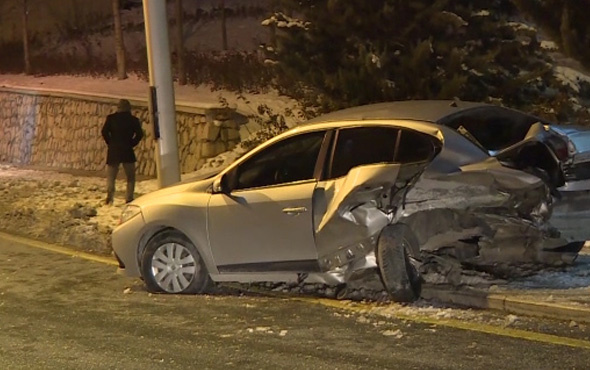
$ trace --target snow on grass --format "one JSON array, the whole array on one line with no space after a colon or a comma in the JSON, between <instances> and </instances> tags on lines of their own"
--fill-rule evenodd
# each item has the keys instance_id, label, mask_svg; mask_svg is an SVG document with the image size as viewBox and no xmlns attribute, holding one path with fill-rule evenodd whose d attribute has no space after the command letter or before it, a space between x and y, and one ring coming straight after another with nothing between
<instances>
[{"instance_id":1,"label":"snow on grass","mask_svg":"<svg viewBox=\"0 0 590 370\"><path fill-rule=\"evenodd\" d=\"M487 10L480 10L480 11L472 13L471 15L474 17L486 17L490 15L490 12Z\"/></svg>"},{"instance_id":2,"label":"snow on grass","mask_svg":"<svg viewBox=\"0 0 590 370\"><path fill-rule=\"evenodd\" d=\"M551 51L555 51L559 49L558 45L553 41L547 40L542 40L540 43L540 47L543 49Z\"/></svg>"},{"instance_id":3,"label":"snow on grass","mask_svg":"<svg viewBox=\"0 0 590 370\"><path fill-rule=\"evenodd\" d=\"M532 26L521 22L511 21L512 22L507 22L507 25L511 26L513 28L518 31L537 32L537 28L536 28Z\"/></svg>"},{"instance_id":4,"label":"snow on grass","mask_svg":"<svg viewBox=\"0 0 590 370\"><path fill-rule=\"evenodd\" d=\"M590 83L590 76L587 75L575 69L569 67L563 66L556 66L554 70L554 74L557 79L561 81L564 85L568 86L573 89L576 93L580 93L580 83L583 82Z\"/></svg>"}]
</instances>

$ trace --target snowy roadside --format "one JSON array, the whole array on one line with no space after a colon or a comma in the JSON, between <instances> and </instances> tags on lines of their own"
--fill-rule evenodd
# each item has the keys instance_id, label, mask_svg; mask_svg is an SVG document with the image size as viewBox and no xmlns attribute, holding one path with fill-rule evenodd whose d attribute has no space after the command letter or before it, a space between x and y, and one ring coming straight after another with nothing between
<instances>
[{"instance_id":1,"label":"snowy roadside","mask_svg":"<svg viewBox=\"0 0 590 370\"><path fill-rule=\"evenodd\" d=\"M0 229L9 232L49 242L71 246L84 251L110 256L109 238L111 231L117 224L123 201L118 199L115 206L104 206L105 180L95 177L85 177L51 171L45 171L20 168L9 165L0 165ZM118 189L124 189L123 183L119 180Z\"/></svg>"},{"instance_id":2,"label":"snowy roadside","mask_svg":"<svg viewBox=\"0 0 590 370\"><path fill-rule=\"evenodd\" d=\"M111 255L110 234L117 225L124 203L125 178L120 177L116 182L117 193L113 205L105 205L106 191L106 179L101 177L80 175L64 172L34 169L6 164L0 164L0 230L18 234L48 242L66 245L82 251L107 255ZM158 189L157 179L150 179L136 182L136 195L140 196ZM210 166L192 173L182 175L183 180L190 179L212 170ZM231 162L231 152L220 155L218 161Z\"/></svg>"}]
</instances>

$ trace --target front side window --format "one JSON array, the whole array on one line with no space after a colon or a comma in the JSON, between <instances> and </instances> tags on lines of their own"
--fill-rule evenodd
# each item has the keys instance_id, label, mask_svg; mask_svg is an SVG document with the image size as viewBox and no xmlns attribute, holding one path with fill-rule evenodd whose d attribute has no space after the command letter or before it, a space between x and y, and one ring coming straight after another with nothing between
<instances>
[{"instance_id":1,"label":"front side window","mask_svg":"<svg viewBox=\"0 0 590 370\"><path fill-rule=\"evenodd\" d=\"M237 185L236 190L242 189L276 185L286 183L313 179L316 163L325 133L325 131L301 134L281 141L276 143L250 158L238 166L237 171Z\"/></svg>"},{"instance_id":2,"label":"front side window","mask_svg":"<svg viewBox=\"0 0 590 370\"><path fill-rule=\"evenodd\" d=\"M328 176L330 178L334 178L345 176L351 168L362 165L380 163L389 163L393 162L397 137L399 130L394 128L382 127L358 127L354 128L341 129L338 133L336 145L333 156L331 169Z\"/></svg>"}]
</instances>

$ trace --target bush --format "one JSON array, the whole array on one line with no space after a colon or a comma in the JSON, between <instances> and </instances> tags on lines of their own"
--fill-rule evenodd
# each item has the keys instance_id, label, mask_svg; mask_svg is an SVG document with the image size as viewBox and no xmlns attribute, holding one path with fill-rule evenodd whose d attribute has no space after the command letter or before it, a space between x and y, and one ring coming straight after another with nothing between
<instances>
[{"instance_id":1,"label":"bush","mask_svg":"<svg viewBox=\"0 0 590 370\"><path fill-rule=\"evenodd\" d=\"M242 147L248 151L262 143L283 132L288 128L286 124L285 117L282 115L274 112L271 108L264 104L262 104L257 107L257 115L250 115L249 118L258 124L262 128L242 142Z\"/></svg>"},{"instance_id":2,"label":"bush","mask_svg":"<svg viewBox=\"0 0 590 370\"><path fill-rule=\"evenodd\" d=\"M212 84L214 89L224 89L235 91L259 92L272 85L274 77L272 69L261 62L255 53L235 52L213 52L209 53L195 52L188 53L186 57L186 63L187 79L189 83L194 85L205 84Z\"/></svg>"},{"instance_id":3,"label":"bush","mask_svg":"<svg viewBox=\"0 0 590 370\"><path fill-rule=\"evenodd\" d=\"M487 1L483 0L428 1L424 0L370 2L362 0L339 1L321 0L281 0L282 12L276 12L263 24L279 27L277 48L269 49L269 57L274 59L280 72L281 84L288 94L302 98L326 111L352 106L384 101L414 99L445 99L484 100L490 97L501 99L507 104L518 106L531 94L528 84L540 75L548 74L544 55L540 53L534 30L516 26L511 21L516 14L516 9L510 0Z\"/></svg>"}]
</instances>

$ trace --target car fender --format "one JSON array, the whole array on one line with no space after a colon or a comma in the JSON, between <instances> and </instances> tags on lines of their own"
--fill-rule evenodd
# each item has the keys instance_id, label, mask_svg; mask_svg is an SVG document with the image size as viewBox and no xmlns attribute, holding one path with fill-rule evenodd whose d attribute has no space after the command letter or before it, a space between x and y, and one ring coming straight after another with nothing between
<instances>
[{"instance_id":1,"label":"car fender","mask_svg":"<svg viewBox=\"0 0 590 370\"><path fill-rule=\"evenodd\" d=\"M184 234L195 246L203 259L210 274L217 274L218 270L212 255L207 233L207 204L211 194L193 194L189 197L183 196L188 199L175 201L171 199L166 202L163 202L156 207L146 206L142 209L143 216L146 224L145 229L145 240L143 240L138 251L138 258L140 258L147 242L158 232L167 228L172 228L177 230ZM203 204L196 208L195 204Z\"/></svg>"}]
</instances>

